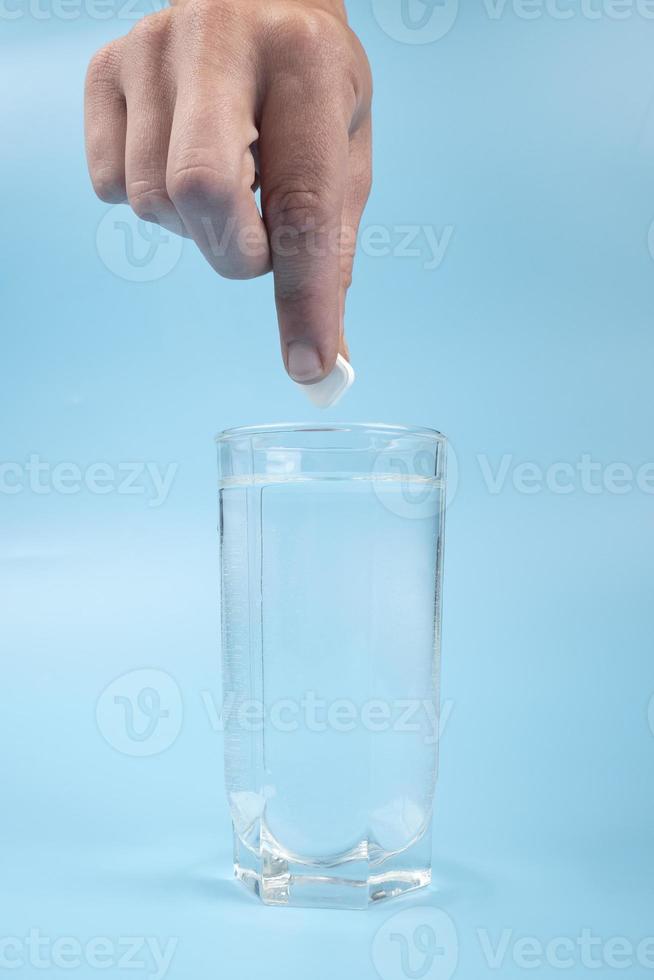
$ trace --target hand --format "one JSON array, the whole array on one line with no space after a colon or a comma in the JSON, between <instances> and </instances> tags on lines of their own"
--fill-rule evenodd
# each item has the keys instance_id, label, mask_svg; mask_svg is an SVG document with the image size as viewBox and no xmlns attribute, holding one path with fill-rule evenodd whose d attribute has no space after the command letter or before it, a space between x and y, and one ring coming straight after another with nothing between
<instances>
[{"instance_id":1,"label":"hand","mask_svg":"<svg viewBox=\"0 0 654 980\"><path fill-rule=\"evenodd\" d=\"M370 187L370 73L364 50L347 25L342 0L178 0L172 7L142 19L129 34L98 51L89 67L86 89L86 136L89 167L96 194L109 204L128 200L137 215L194 240L218 274L231 278L251 278L273 269L283 355L287 370L295 380L310 384L331 371L339 350L347 356L343 330L345 296L351 280L356 233ZM262 214L258 211L254 191L260 183Z\"/></svg>"}]
</instances>

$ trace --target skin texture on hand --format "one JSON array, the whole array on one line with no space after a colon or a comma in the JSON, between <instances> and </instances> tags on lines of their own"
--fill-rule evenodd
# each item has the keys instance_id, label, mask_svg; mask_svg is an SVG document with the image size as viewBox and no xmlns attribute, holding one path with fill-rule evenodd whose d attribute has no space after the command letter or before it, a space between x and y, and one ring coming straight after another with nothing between
<instances>
[{"instance_id":1,"label":"skin texture on hand","mask_svg":"<svg viewBox=\"0 0 654 980\"><path fill-rule=\"evenodd\" d=\"M283 357L291 377L308 384L330 373L339 350L347 356L343 325L345 298L351 279L357 229L370 190L371 78L365 52L348 26L341 0L178 0L171 7L142 19L129 34L98 51L89 67L86 85L86 145L90 174L98 197L109 203L128 201L137 215L194 240L214 269L224 277L245 279L273 272ZM253 192L261 186L261 214Z\"/></svg>"}]
</instances>

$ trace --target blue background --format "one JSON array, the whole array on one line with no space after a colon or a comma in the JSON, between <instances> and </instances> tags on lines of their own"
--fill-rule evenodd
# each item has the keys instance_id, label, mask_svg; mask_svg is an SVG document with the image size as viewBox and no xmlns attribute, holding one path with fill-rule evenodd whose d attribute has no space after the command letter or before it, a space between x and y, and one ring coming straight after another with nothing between
<instances>
[{"instance_id":1,"label":"blue background","mask_svg":"<svg viewBox=\"0 0 654 980\"><path fill-rule=\"evenodd\" d=\"M257 976L403 980L397 942L380 958L372 941L392 916L410 909L417 925L441 908L458 939L422 975L439 980L534 976L651 976L634 952L624 970L597 946L598 967L584 966L578 949L567 972L545 951L527 971L515 946L519 937L578 939L586 927L604 943L618 936L634 946L654 933L654 737L647 713L654 688L652 575L654 496L632 482L622 494L601 484L611 463L651 463L654 266L647 242L654 211L654 21L633 10L619 20L597 1L598 18L570 4L571 18L518 16L510 6L494 19L481 1L465 5L449 33L429 44L405 44L385 31L368 0L360 0L350 17L369 53L376 81L375 184L363 226L426 225L453 230L442 264L430 270L425 245L418 256L360 254L349 306L349 337L358 383L328 418L414 423L437 427L450 437L458 464L447 526L442 695L447 706L435 819L435 888L363 913L265 909L231 882L231 837L222 781L222 743L205 703L219 700L218 597L214 432L230 425L312 418L312 410L281 369L270 281L221 282L188 243L160 242L146 283L125 252L125 237L92 193L85 170L81 122L83 74L92 51L132 26L122 19L63 18L36 4L2 23L2 352L0 360L0 459L22 467L32 453L48 464L145 461L177 467L171 492L160 507L149 493L33 492L0 493L0 568L2 679L1 937L109 937L177 939L170 980ZM118 750L99 730L95 708L109 682L142 667L171 675L184 703L176 739L166 750L136 758ZM599 465L592 493L576 475L567 494L538 483L522 493L519 464L577 464L586 453ZM49 967L50 976L152 976L111 964L106 969ZM502 969L491 969L478 930L497 944L510 931ZM494 471L508 457L505 482L491 493L484 466ZM43 976L24 951L19 976ZM147 251L143 228L131 223L134 248Z\"/></svg>"}]
</instances>

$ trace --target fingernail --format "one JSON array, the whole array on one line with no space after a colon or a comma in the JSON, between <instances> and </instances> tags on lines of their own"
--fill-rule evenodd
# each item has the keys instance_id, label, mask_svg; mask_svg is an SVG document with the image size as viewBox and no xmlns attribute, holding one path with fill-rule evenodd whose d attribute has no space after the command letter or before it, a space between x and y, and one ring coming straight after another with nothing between
<instances>
[{"instance_id":1,"label":"fingernail","mask_svg":"<svg viewBox=\"0 0 654 980\"><path fill-rule=\"evenodd\" d=\"M312 344L301 341L292 341L287 348L287 369L291 378L297 382L304 383L315 381L321 378L324 372L323 364L317 349Z\"/></svg>"}]
</instances>

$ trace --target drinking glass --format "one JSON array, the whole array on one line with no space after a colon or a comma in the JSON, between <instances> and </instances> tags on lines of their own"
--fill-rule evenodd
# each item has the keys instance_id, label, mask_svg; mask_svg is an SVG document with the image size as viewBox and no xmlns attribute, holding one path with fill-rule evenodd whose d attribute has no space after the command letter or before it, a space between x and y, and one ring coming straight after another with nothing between
<instances>
[{"instance_id":1,"label":"drinking glass","mask_svg":"<svg viewBox=\"0 0 654 980\"><path fill-rule=\"evenodd\" d=\"M226 788L232 817L235 875L267 904L355 908L423 886L431 881L431 822L437 768L441 597L446 439L435 430L376 424L279 424L227 430L218 436L220 514L223 695Z\"/></svg>"}]
</instances>

